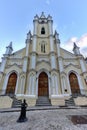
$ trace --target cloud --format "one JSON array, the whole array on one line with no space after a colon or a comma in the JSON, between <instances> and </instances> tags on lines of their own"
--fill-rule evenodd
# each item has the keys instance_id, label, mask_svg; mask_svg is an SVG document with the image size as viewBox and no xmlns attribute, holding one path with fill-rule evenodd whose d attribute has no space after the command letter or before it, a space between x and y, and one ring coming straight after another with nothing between
<instances>
[{"instance_id":1,"label":"cloud","mask_svg":"<svg viewBox=\"0 0 87 130\"><path fill-rule=\"evenodd\" d=\"M80 38L74 37L73 37L66 41L66 42L61 46L67 50L69 50L71 53L73 49L73 42L75 42L76 43L79 48L80 46L80 50L81 54L84 54L82 55L87 56L87 34L82 35Z\"/></svg>"}]
</instances>

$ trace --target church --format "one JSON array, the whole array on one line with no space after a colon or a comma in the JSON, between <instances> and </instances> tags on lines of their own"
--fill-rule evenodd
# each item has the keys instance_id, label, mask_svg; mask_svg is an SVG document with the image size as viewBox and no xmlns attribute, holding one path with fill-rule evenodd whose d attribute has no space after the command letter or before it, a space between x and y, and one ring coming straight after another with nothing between
<instances>
[{"instance_id":1,"label":"church","mask_svg":"<svg viewBox=\"0 0 87 130\"><path fill-rule=\"evenodd\" d=\"M65 100L70 98L71 96L75 94L80 95L87 95L87 64L84 58L81 54L78 46L74 42L72 46L73 52L73 53L70 52L62 48L61 47L61 43L62 44L59 38L59 35L56 30L54 34L53 31L53 21L51 16L49 14L46 18L44 12L42 12L41 16L36 15L33 20L33 32L32 34L30 30L27 34L25 42L25 47L13 53L12 41L6 48L6 52L3 55L2 60L0 64L0 95L7 95L11 94L15 95L17 99L23 99L25 98L29 106L35 106L37 101L40 97L47 97L50 101L52 106L53 105L65 105ZM78 103L80 103L81 99L83 103L83 98L79 99L78 98ZM75 98L75 103L77 103L76 100ZM87 98L86 100L86 105L87 103Z\"/></svg>"}]
</instances>

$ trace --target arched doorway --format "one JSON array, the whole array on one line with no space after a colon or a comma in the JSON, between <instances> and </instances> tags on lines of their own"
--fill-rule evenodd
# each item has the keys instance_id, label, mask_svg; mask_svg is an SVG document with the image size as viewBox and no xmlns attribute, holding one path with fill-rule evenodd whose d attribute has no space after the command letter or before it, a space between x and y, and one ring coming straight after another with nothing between
<instances>
[{"instance_id":1,"label":"arched doorway","mask_svg":"<svg viewBox=\"0 0 87 130\"><path fill-rule=\"evenodd\" d=\"M14 71L9 77L6 91L6 94L14 94L15 93L15 89L17 80L17 75Z\"/></svg>"},{"instance_id":2,"label":"arched doorway","mask_svg":"<svg viewBox=\"0 0 87 130\"><path fill-rule=\"evenodd\" d=\"M80 93L80 91L78 81L77 76L72 72L71 74L70 72L69 78L71 89L72 94L79 93Z\"/></svg>"},{"instance_id":3,"label":"arched doorway","mask_svg":"<svg viewBox=\"0 0 87 130\"><path fill-rule=\"evenodd\" d=\"M46 73L44 72L43 72L39 75L38 86L38 96L48 96L49 95L48 88L48 77Z\"/></svg>"}]
</instances>

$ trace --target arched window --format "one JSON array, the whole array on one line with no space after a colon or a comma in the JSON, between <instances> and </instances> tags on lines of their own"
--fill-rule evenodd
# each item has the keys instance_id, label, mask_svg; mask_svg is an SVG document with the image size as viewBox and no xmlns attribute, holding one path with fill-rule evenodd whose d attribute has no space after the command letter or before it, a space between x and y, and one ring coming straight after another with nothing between
<instances>
[{"instance_id":1,"label":"arched window","mask_svg":"<svg viewBox=\"0 0 87 130\"><path fill-rule=\"evenodd\" d=\"M45 28L43 26L41 29L41 34L45 34Z\"/></svg>"},{"instance_id":2,"label":"arched window","mask_svg":"<svg viewBox=\"0 0 87 130\"><path fill-rule=\"evenodd\" d=\"M45 50L45 44L42 43L41 46L41 52L43 53L47 52Z\"/></svg>"}]
</instances>

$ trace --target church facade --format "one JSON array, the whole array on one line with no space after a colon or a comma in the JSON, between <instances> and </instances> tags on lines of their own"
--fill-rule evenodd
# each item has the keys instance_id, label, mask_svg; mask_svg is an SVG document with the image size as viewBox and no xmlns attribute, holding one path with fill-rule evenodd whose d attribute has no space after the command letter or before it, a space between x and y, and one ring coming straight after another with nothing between
<instances>
[{"instance_id":1,"label":"church facade","mask_svg":"<svg viewBox=\"0 0 87 130\"><path fill-rule=\"evenodd\" d=\"M75 93L86 94L87 88L87 65L85 61L83 56L80 54L79 47L74 43L72 48L74 53L71 53L64 49L60 47L61 43L57 31L53 34L53 21L51 16L46 17L43 12L42 12L41 16L36 15L34 18L33 23L33 33L32 35L30 30L27 34L27 37L25 42L26 46L20 50L16 52L12 53L13 49L12 46L12 42L6 47L6 51L2 58L2 62L0 64L0 93L3 94L11 94L9 93L15 94L17 98L25 98L32 106L35 105L36 101L37 100L39 96L47 96L51 101L52 105L56 105L60 104L60 105L64 103L65 99L71 95Z\"/></svg>"}]
</instances>

